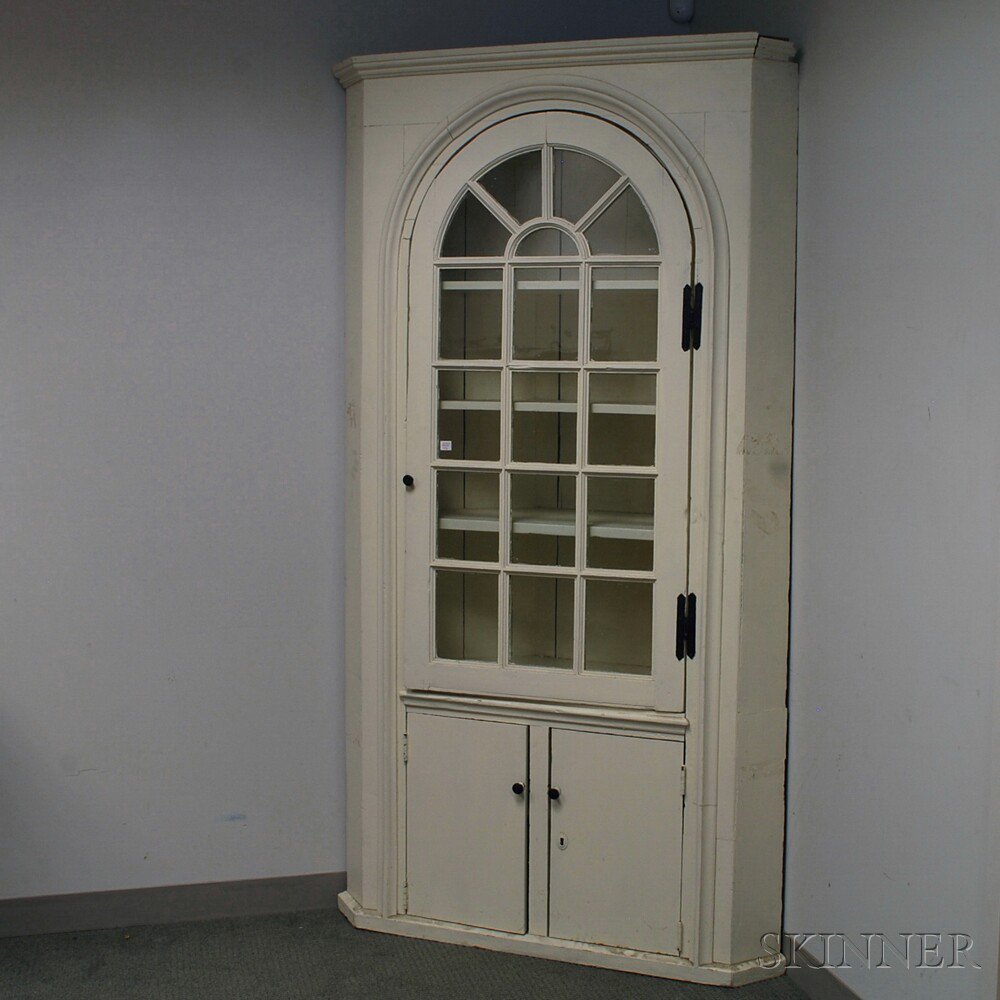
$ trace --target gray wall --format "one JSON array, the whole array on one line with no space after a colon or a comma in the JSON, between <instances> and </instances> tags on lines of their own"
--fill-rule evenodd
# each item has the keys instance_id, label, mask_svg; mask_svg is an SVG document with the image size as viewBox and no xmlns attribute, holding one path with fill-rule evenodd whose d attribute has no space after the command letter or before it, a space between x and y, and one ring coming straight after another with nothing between
<instances>
[{"instance_id":1,"label":"gray wall","mask_svg":"<svg viewBox=\"0 0 1000 1000\"><path fill-rule=\"evenodd\" d=\"M343 104L328 70L329 42L306 7L227 3L6 3L0 16L0 215L0 800L0 897L324 871L343 867L342 570L342 332Z\"/></svg>"},{"instance_id":2,"label":"gray wall","mask_svg":"<svg viewBox=\"0 0 1000 1000\"><path fill-rule=\"evenodd\" d=\"M351 52L669 32L665 2L598 4L343 3L127 2L81 4L11 0L0 13L0 638L0 897L332 870L344 868L341 630L342 98L327 68ZM792 931L968 931L978 958L995 970L997 888L985 879L1000 579L998 198L998 8L992 0L929 4L700 0L696 30L758 29L794 38L803 48L787 928ZM881 1000L986 997L985 976L845 969L839 974L864 996Z\"/></svg>"},{"instance_id":3,"label":"gray wall","mask_svg":"<svg viewBox=\"0 0 1000 1000\"><path fill-rule=\"evenodd\" d=\"M985 978L954 971L842 970L838 974L865 998L884 1000L995 997L998 885L986 880L991 743L994 728L1000 603L1000 250L1000 111L1000 7L994 1L915 5L882 0L864 3L700 3L704 31L756 27L801 43L799 226L786 926L790 932L964 932L975 936L974 956L992 971Z\"/></svg>"}]
</instances>

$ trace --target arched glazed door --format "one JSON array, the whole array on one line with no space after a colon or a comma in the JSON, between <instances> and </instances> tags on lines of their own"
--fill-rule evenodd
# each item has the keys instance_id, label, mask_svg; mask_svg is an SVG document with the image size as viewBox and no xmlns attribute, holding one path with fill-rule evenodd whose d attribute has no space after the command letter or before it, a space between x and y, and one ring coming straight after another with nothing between
<instances>
[{"instance_id":1,"label":"arched glazed door","mask_svg":"<svg viewBox=\"0 0 1000 1000\"><path fill-rule=\"evenodd\" d=\"M684 710L684 674L674 644L676 596L686 590L688 545L690 355L681 349L682 300L694 253L685 205L665 168L646 147L618 126L590 115L554 110L508 119L480 133L440 169L416 215L409 260L404 469L414 479L403 500L402 659L407 688Z\"/></svg>"}]
</instances>

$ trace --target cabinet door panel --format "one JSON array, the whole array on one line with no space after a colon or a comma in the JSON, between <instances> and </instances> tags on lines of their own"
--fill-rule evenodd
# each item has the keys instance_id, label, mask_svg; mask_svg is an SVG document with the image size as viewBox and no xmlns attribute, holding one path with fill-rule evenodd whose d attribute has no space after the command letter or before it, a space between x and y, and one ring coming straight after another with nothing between
<instances>
[{"instance_id":1,"label":"cabinet door panel","mask_svg":"<svg viewBox=\"0 0 1000 1000\"><path fill-rule=\"evenodd\" d=\"M406 782L408 913L430 918L517 933L526 931L527 838L528 796L512 792L513 782L527 783L527 726L413 713L408 716L408 758Z\"/></svg>"},{"instance_id":2,"label":"cabinet door panel","mask_svg":"<svg viewBox=\"0 0 1000 1000\"><path fill-rule=\"evenodd\" d=\"M559 798L550 805L550 933L552 937L661 953L679 952L680 886L683 800L681 783L683 744L672 741L553 729L551 739L551 787L559 789Z\"/></svg>"}]
</instances>

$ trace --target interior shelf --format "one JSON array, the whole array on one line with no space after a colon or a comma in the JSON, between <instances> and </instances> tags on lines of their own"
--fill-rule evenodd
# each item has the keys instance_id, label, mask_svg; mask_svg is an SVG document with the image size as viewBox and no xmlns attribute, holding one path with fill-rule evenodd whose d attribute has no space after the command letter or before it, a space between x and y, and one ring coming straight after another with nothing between
<instances>
[{"instance_id":1,"label":"interior shelf","mask_svg":"<svg viewBox=\"0 0 1000 1000\"><path fill-rule=\"evenodd\" d=\"M655 404L625 403L607 403L595 402L590 405L591 413L600 414L641 415L655 416Z\"/></svg>"},{"instance_id":2,"label":"interior shelf","mask_svg":"<svg viewBox=\"0 0 1000 1000\"><path fill-rule=\"evenodd\" d=\"M514 509L512 519L512 531L516 534L527 534L558 535L571 537L575 535L575 510L531 509Z\"/></svg>"},{"instance_id":3,"label":"interior shelf","mask_svg":"<svg viewBox=\"0 0 1000 1000\"><path fill-rule=\"evenodd\" d=\"M513 406L514 412L559 412L574 413L578 410L576 401L514 401Z\"/></svg>"},{"instance_id":4,"label":"interior shelf","mask_svg":"<svg viewBox=\"0 0 1000 1000\"><path fill-rule=\"evenodd\" d=\"M626 540L652 541L654 537L653 526L653 515L643 514L596 512L591 514L588 527L589 533L592 537Z\"/></svg>"},{"instance_id":5,"label":"interior shelf","mask_svg":"<svg viewBox=\"0 0 1000 1000\"><path fill-rule=\"evenodd\" d=\"M595 290L621 290L625 291L640 290L646 291L658 289L659 283L657 279L594 279L593 286Z\"/></svg>"},{"instance_id":6,"label":"interior shelf","mask_svg":"<svg viewBox=\"0 0 1000 1000\"><path fill-rule=\"evenodd\" d=\"M484 411L499 411L501 407L500 401L496 400L441 400L439 404L441 410Z\"/></svg>"},{"instance_id":7,"label":"interior shelf","mask_svg":"<svg viewBox=\"0 0 1000 1000\"><path fill-rule=\"evenodd\" d=\"M516 288L528 291L556 291L579 290L580 282L574 279L554 279L548 280L536 279L518 279L514 282Z\"/></svg>"},{"instance_id":8,"label":"interior shelf","mask_svg":"<svg viewBox=\"0 0 1000 1000\"><path fill-rule=\"evenodd\" d=\"M590 661L585 666L585 672L590 673L601 673L624 674L638 676L649 676L649 668L648 664L640 664L624 662L598 661Z\"/></svg>"},{"instance_id":9,"label":"interior shelf","mask_svg":"<svg viewBox=\"0 0 1000 1000\"><path fill-rule=\"evenodd\" d=\"M544 656L539 655L528 657L519 657L512 655L510 659L511 664L515 666L538 667L569 670L573 670L573 663L572 659L566 657Z\"/></svg>"},{"instance_id":10,"label":"interior shelf","mask_svg":"<svg viewBox=\"0 0 1000 1000\"><path fill-rule=\"evenodd\" d=\"M591 515L588 529L591 536L599 538L648 541L653 541L653 515L610 512L598 512ZM515 509L512 518L512 532L516 534L536 534L550 536L573 536L575 532L575 510L531 509ZM439 529L444 530L474 532L497 532L499 528L499 518L496 511L484 510L463 510L444 513L439 518Z\"/></svg>"},{"instance_id":11,"label":"interior shelf","mask_svg":"<svg viewBox=\"0 0 1000 1000\"><path fill-rule=\"evenodd\" d=\"M444 280L441 285L443 291L502 291L503 287L503 280Z\"/></svg>"},{"instance_id":12,"label":"interior shelf","mask_svg":"<svg viewBox=\"0 0 1000 1000\"><path fill-rule=\"evenodd\" d=\"M598 414L640 415L655 415L655 404L621 403L591 403L591 412ZM576 401L515 401L512 408L516 412L556 412L575 413L578 407ZM500 411L501 403L497 400L441 400L439 405L441 410L470 411Z\"/></svg>"},{"instance_id":13,"label":"interior shelf","mask_svg":"<svg viewBox=\"0 0 1000 1000\"><path fill-rule=\"evenodd\" d=\"M600 291L656 291L660 283L655 279L598 279L593 282L594 289ZM503 280L444 280L441 286L443 291L500 291L503 287ZM520 279L515 282L517 287L533 291L562 290L578 290L581 283L577 280L542 280Z\"/></svg>"}]
</instances>

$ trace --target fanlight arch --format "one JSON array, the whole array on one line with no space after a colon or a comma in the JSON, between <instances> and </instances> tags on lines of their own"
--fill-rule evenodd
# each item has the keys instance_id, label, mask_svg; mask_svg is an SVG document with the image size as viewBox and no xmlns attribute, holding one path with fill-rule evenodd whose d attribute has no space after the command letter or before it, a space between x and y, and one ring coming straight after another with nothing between
<instances>
[{"instance_id":1,"label":"fanlight arch","mask_svg":"<svg viewBox=\"0 0 1000 1000\"><path fill-rule=\"evenodd\" d=\"M582 235L578 237L570 229L549 223L543 223L514 237L513 255L518 258L547 257L577 257L586 256L585 241Z\"/></svg>"},{"instance_id":2,"label":"fanlight arch","mask_svg":"<svg viewBox=\"0 0 1000 1000\"><path fill-rule=\"evenodd\" d=\"M438 256L445 258L640 256L657 255L660 245L656 227L639 191L623 171L594 155L563 146L545 144L513 153L488 167L466 184L443 232Z\"/></svg>"}]
</instances>

